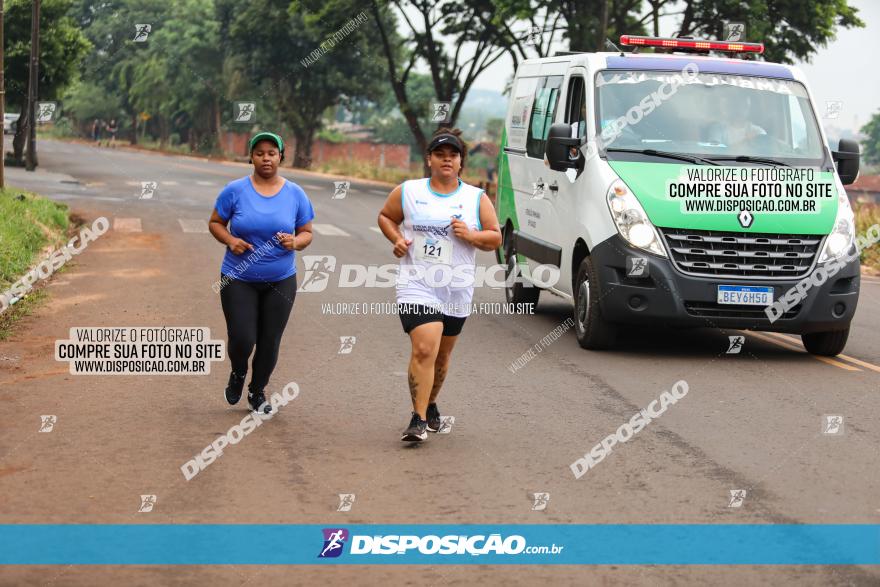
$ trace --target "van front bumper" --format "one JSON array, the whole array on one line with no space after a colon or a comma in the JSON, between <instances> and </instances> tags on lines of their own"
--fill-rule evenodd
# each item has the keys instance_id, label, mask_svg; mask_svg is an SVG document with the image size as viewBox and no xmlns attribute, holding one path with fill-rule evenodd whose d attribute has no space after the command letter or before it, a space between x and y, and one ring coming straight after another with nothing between
<instances>
[{"instance_id":1,"label":"van front bumper","mask_svg":"<svg viewBox=\"0 0 880 587\"><path fill-rule=\"evenodd\" d=\"M591 256L600 278L600 307L604 318L611 322L630 324L659 324L676 327L704 327L763 330L801 334L811 332L839 330L848 326L855 314L860 284L860 265L857 258L843 266L836 274L820 285L811 284L806 297L793 308L771 323L764 307L717 304L718 285L745 285L773 287L773 300L778 300L801 280L766 280L743 278L698 277L685 274L676 269L670 259L657 256L628 245L618 234L594 247ZM628 258L642 258L646 260L646 270L641 277L629 277Z\"/></svg>"}]
</instances>

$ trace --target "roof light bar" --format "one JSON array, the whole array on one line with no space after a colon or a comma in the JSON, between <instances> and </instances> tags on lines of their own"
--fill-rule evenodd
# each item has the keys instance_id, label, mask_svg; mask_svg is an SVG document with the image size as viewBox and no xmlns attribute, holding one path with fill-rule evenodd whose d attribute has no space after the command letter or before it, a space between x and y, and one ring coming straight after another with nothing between
<instances>
[{"instance_id":1,"label":"roof light bar","mask_svg":"<svg viewBox=\"0 0 880 587\"><path fill-rule=\"evenodd\" d=\"M687 49L708 51L710 50L735 53L764 53L764 43L724 42L676 38L671 38L625 35L621 35L620 40L621 45L630 46L650 46L677 49Z\"/></svg>"}]
</instances>

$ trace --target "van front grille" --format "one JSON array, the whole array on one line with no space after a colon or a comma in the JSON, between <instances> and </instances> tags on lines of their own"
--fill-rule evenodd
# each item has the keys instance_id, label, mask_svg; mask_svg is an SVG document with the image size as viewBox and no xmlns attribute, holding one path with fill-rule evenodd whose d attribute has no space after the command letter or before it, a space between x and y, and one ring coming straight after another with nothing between
<instances>
[{"instance_id":1,"label":"van front grille","mask_svg":"<svg viewBox=\"0 0 880 587\"><path fill-rule=\"evenodd\" d=\"M813 266L823 238L817 235L796 235L693 230L672 228L659 228L674 264L681 271L688 274L711 277L730 277L796 279L805 276Z\"/></svg>"}]
</instances>

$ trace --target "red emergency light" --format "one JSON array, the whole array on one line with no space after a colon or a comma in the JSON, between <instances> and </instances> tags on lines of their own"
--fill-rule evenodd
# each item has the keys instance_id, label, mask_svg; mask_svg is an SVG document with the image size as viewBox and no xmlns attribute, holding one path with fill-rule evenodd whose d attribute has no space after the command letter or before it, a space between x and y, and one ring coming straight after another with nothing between
<instances>
[{"instance_id":1,"label":"red emergency light","mask_svg":"<svg viewBox=\"0 0 880 587\"><path fill-rule=\"evenodd\" d=\"M710 41L679 38L671 38L625 35L621 35L620 44L627 46L649 46L676 49L686 49L702 51L718 51L736 53L763 53L764 47L763 43L727 42Z\"/></svg>"}]
</instances>

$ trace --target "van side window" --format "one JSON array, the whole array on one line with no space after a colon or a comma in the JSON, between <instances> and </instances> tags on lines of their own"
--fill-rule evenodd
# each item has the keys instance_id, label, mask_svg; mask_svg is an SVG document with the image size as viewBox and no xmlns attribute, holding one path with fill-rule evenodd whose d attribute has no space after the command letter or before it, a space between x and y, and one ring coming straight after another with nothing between
<instances>
[{"instance_id":1,"label":"van side window","mask_svg":"<svg viewBox=\"0 0 880 587\"><path fill-rule=\"evenodd\" d=\"M538 79L537 89L535 94L526 146L527 153L529 157L543 158L546 140L551 126L555 117L563 76L545 76Z\"/></svg>"},{"instance_id":2,"label":"van side window","mask_svg":"<svg viewBox=\"0 0 880 587\"><path fill-rule=\"evenodd\" d=\"M579 76L572 76L569 81L568 88L566 106L566 116L565 121L572 126L573 132L572 138L583 137L586 130L586 100L584 79Z\"/></svg>"},{"instance_id":3,"label":"van side window","mask_svg":"<svg viewBox=\"0 0 880 587\"><path fill-rule=\"evenodd\" d=\"M530 119L529 113L534 100L538 77L524 77L518 79L514 88L509 118L507 123L509 146L524 151L528 134Z\"/></svg>"}]
</instances>

